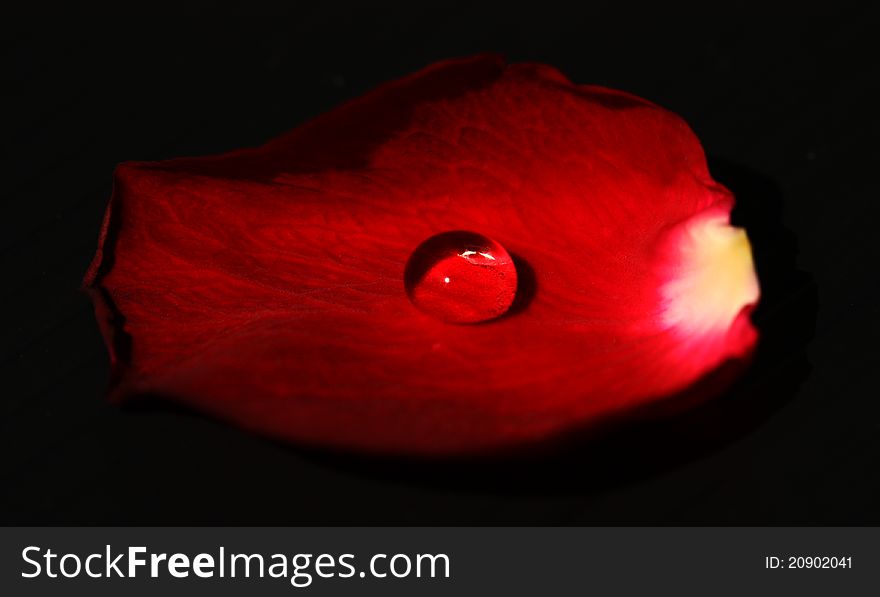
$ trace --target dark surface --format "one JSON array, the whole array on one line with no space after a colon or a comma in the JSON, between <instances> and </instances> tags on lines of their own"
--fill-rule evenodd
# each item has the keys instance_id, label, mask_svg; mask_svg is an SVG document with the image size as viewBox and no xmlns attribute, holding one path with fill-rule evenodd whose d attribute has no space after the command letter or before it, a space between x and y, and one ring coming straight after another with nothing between
<instances>
[{"instance_id":1,"label":"dark surface","mask_svg":"<svg viewBox=\"0 0 880 597\"><path fill-rule=\"evenodd\" d=\"M0 47L4 83L2 269L0 522L30 524L880 524L880 403L874 380L878 366L877 233L877 100L868 93L879 75L870 54L877 14L771 16L739 8L706 20L611 17L599 9L556 10L537 4L528 10L489 11L444 3L443 8L301 10L295 16L221 21L183 14L160 26L131 20L111 26L8 26ZM577 440L554 454L501 462L428 464L367 460L309 452L262 439L226 425L161 405L124 410L104 402L109 363L87 297L77 289L94 250L115 163L213 153L262 142L351 97L436 59L497 50L512 60L538 60L558 66L576 82L605 84L644 96L683 115L704 142L715 175L739 195L736 217L752 235L766 299L756 317L766 337L750 375L720 400L672 419L628 427L601 439Z\"/></svg>"}]
</instances>

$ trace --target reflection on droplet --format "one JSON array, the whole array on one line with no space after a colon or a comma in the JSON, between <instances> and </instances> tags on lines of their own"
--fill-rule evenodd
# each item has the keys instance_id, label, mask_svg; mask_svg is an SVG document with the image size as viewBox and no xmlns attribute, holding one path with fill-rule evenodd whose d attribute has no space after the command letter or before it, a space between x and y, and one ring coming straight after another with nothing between
<instances>
[{"instance_id":1,"label":"reflection on droplet","mask_svg":"<svg viewBox=\"0 0 880 597\"><path fill-rule=\"evenodd\" d=\"M497 318L509 309L515 298L517 287L517 272L513 260L503 246L488 237L474 232L460 231L449 231L430 237L417 247L407 262L404 277L406 291L412 303L422 311L443 321L454 323L474 323Z\"/></svg>"}]
</instances>

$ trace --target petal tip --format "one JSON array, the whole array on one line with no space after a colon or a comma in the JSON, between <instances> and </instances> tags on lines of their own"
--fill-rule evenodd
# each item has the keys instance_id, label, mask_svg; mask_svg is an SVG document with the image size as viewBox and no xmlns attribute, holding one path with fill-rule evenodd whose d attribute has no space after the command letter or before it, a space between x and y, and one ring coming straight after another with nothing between
<instances>
[{"instance_id":1,"label":"petal tip","mask_svg":"<svg viewBox=\"0 0 880 597\"><path fill-rule=\"evenodd\" d=\"M664 304L662 321L666 327L679 329L687 334L702 335L728 333L743 316L747 319L760 297L760 289L754 266L751 245L745 230L731 225L728 213L723 210L708 210L686 221L674 231L673 250L673 267L669 269L667 282L662 286Z\"/></svg>"}]
</instances>

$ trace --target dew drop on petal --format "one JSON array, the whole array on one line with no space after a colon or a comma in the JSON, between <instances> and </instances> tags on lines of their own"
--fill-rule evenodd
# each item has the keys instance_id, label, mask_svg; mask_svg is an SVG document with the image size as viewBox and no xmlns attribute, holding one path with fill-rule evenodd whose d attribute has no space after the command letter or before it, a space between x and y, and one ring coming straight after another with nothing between
<instances>
[{"instance_id":1,"label":"dew drop on petal","mask_svg":"<svg viewBox=\"0 0 880 597\"><path fill-rule=\"evenodd\" d=\"M407 262L404 277L406 292L412 303L423 312L448 323L474 323L494 319L505 313L514 301L517 289L517 274L514 261L502 245L486 236L474 232L462 231L449 231L432 236L420 244L414 251Z\"/></svg>"}]
</instances>

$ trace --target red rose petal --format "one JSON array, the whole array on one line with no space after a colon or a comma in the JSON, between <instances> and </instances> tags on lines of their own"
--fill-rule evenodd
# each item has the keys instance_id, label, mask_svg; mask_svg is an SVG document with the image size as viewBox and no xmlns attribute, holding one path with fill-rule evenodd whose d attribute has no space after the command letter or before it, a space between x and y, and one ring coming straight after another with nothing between
<instances>
[{"instance_id":1,"label":"red rose petal","mask_svg":"<svg viewBox=\"0 0 880 597\"><path fill-rule=\"evenodd\" d=\"M158 393L272 436L308 443L377 451L437 454L484 450L533 441L681 392L731 359L746 358L757 340L748 313L759 297L746 236L727 225L733 197L709 177L700 143L680 118L639 98L603 88L573 85L551 67L523 64L506 66L496 57L444 62L378 89L259 148L215 157L120 165L96 258L86 277L114 363L113 397ZM461 326L427 315L411 303L404 288L404 268L413 251L430 236L452 230L470 230L495 240L534 272L534 296L524 309L487 323Z\"/></svg>"}]
</instances>

